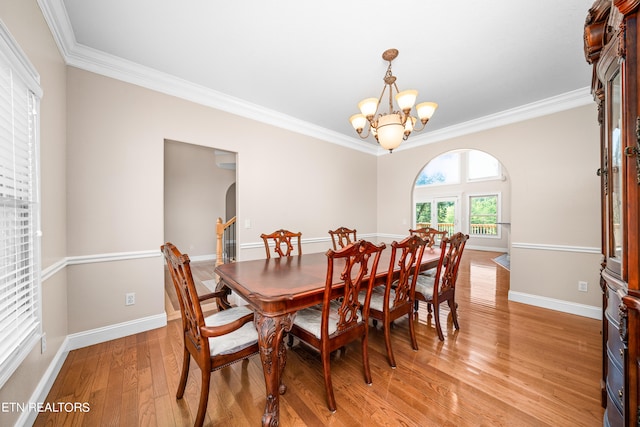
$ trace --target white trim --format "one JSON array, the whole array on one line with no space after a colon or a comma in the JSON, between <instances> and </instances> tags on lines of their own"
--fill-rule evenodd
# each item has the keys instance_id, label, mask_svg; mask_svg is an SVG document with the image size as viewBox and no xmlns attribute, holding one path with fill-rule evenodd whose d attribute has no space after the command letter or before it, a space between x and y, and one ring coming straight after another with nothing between
<instances>
[{"instance_id":1,"label":"white trim","mask_svg":"<svg viewBox=\"0 0 640 427\"><path fill-rule=\"evenodd\" d=\"M36 69L29 60L28 57L11 34L1 19L0 19L0 54L3 54L13 69L24 82L31 91L40 99L43 95L43 91L40 85L40 77Z\"/></svg>"},{"instance_id":2,"label":"white trim","mask_svg":"<svg viewBox=\"0 0 640 427\"><path fill-rule=\"evenodd\" d=\"M363 140L356 136L351 137L258 105L222 93L88 47L77 43L62 0L37 0L40 8L66 64L72 66L170 95L295 132L358 151L378 156L388 153L374 142ZM401 151L461 136L582 106L593 104L589 86L567 93L537 101L521 106L438 130L412 136L408 142L403 144L394 151Z\"/></svg>"},{"instance_id":3,"label":"white trim","mask_svg":"<svg viewBox=\"0 0 640 427\"><path fill-rule=\"evenodd\" d=\"M163 327L167 325L167 316L165 311L163 313L103 327L78 333L67 335L68 340L67 351L73 350L104 342Z\"/></svg>"},{"instance_id":4,"label":"white trim","mask_svg":"<svg viewBox=\"0 0 640 427\"><path fill-rule=\"evenodd\" d=\"M41 281L43 282L51 277L63 269L68 265L66 257L49 266L41 270Z\"/></svg>"},{"instance_id":5,"label":"white trim","mask_svg":"<svg viewBox=\"0 0 640 427\"><path fill-rule=\"evenodd\" d=\"M590 87L584 87L576 90L530 103L517 107L434 131L421 135L412 136L409 140L393 151L400 151L430 144L490 129L563 111L587 105L593 105L593 98Z\"/></svg>"},{"instance_id":6,"label":"white trim","mask_svg":"<svg viewBox=\"0 0 640 427\"><path fill-rule=\"evenodd\" d=\"M508 252L508 248L504 247L482 246L474 245L470 245L468 242L464 249L473 250L483 251L490 252L499 252L506 253ZM472 237L481 238L481 236L470 236L470 241Z\"/></svg>"},{"instance_id":7,"label":"white trim","mask_svg":"<svg viewBox=\"0 0 640 427\"><path fill-rule=\"evenodd\" d=\"M45 402L54 382L58 375L67 357L69 352L68 348L69 344L69 339L66 337L38 383L31 396L29 402ZM24 426L33 425L38 414L38 411L23 411L15 424L17 426Z\"/></svg>"},{"instance_id":8,"label":"white trim","mask_svg":"<svg viewBox=\"0 0 640 427\"><path fill-rule=\"evenodd\" d=\"M517 302L548 309L595 319L602 320L602 307L592 306L545 297L541 296L513 291L508 291L508 297L509 301Z\"/></svg>"},{"instance_id":9,"label":"white trim","mask_svg":"<svg viewBox=\"0 0 640 427\"><path fill-rule=\"evenodd\" d=\"M66 257L67 265L73 265L89 263L105 262L123 260L127 260L162 256L162 253L158 250L150 250L146 251L127 252L115 253L95 254L89 255Z\"/></svg>"},{"instance_id":10,"label":"white trim","mask_svg":"<svg viewBox=\"0 0 640 427\"><path fill-rule=\"evenodd\" d=\"M571 252L580 253L601 254L601 249L598 247L569 246L565 245L560 245L542 244L532 243L514 242L511 244L511 248L524 249L541 250L554 251Z\"/></svg>"},{"instance_id":11,"label":"white trim","mask_svg":"<svg viewBox=\"0 0 640 427\"><path fill-rule=\"evenodd\" d=\"M45 402L54 382L58 375L70 351L96 344L163 327L167 325L167 317L166 313L159 314L121 323L78 333L68 335L64 340L33 392L29 402ZM38 415L36 411L23 411L15 425L18 426L25 425L32 425Z\"/></svg>"},{"instance_id":12,"label":"white trim","mask_svg":"<svg viewBox=\"0 0 640 427\"><path fill-rule=\"evenodd\" d=\"M189 255L189 258L191 262L207 262L211 261L215 262L217 258L216 254L204 254L206 255L194 256Z\"/></svg>"},{"instance_id":13,"label":"white trim","mask_svg":"<svg viewBox=\"0 0 640 427\"><path fill-rule=\"evenodd\" d=\"M301 238L301 245L313 244L320 243L327 243L329 248L332 245L330 237L317 237L313 238ZM248 249L264 248L264 244L263 240L258 242L251 242L240 244L239 248L243 250ZM377 238L381 236L380 234L372 233L366 234L358 234L358 239L366 239ZM268 246L272 247L275 245L270 241ZM400 240L401 239L407 236L399 236ZM388 235L391 236L397 236L395 235Z\"/></svg>"}]
</instances>

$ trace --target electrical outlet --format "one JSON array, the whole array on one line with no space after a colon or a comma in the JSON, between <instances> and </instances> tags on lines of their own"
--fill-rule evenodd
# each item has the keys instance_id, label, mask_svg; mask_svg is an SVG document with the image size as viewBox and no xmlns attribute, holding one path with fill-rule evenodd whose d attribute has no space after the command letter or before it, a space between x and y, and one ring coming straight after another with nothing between
<instances>
[{"instance_id":1,"label":"electrical outlet","mask_svg":"<svg viewBox=\"0 0 640 427\"><path fill-rule=\"evenodd\" d=\"M41 336L41 352L43 355L46 351L47 347L46 333L43 333Z\"/></svg>"},{"instance_id":2,"label":"electrical outlet","mask_svg":"<svg viewBox=\"0 0 640 427\"><path fill-rule=\"evenodd\" d=\"M135 303L135 293L127 293L125 296L125 305L129 306L130 305L134 305Z\"/></svg>"},{"instance_id":3,"label":"electrical outlet","mask_svg":"<svg viewBox=\"0 0 640 427\"><path fill-rule=\"evenodd\" d=\"M587 292L588 290L588 283L585 281L579 281L578 284L578 290L582 292Z\"/></svg>"}]
</instances>

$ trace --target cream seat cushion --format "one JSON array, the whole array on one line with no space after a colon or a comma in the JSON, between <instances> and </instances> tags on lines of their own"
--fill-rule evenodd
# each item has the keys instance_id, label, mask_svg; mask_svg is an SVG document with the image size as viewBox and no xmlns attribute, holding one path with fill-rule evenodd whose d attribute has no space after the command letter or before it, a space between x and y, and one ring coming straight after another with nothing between
<instances>
[{"instance_id":1,"label":"cream seat cushion","mask_svg":"<svg viewBox=\"0 0 640 427\"><path fill-rule=\"evenodd\" d=\"M319 339L321 338L321 329L322 305L317 305L303 309L297 312L294 322L295 325L311 333ZM340 302L334 300L330 302L330 306L328 328L329 335L331 335L337 331L337 323L339 318L338 314L338 310L341 304ZM361 313L357 312L357 321L361 322Z\"/></svg>"},{"instance_id":2,"label":"cream seat cushion","mask_svg":"<svg viewBox=\"0 0 640 427\"><path fill-rule=\"evenodd\" d=\"M233 353L257 343L258 339L257 331L253 322L248 322L239 329L227 334L221 336L209 338L210 352L211 356ZM205 326L221 326L232 322L254 312L245 306L239 306L216 312L205 318Z\"/></svg>"},{"instance_id":3,"label":"cream seat cushion","mask_svg":"<svg viewBox=\"0 0 640 427\"><path fill-rule=\"evenodd\" d=\"M430 276L419 274L416 283L416 287L415 292L423 295L427 299L432 299L433 295L435 278Z\"/></svg>"}]
</instances>

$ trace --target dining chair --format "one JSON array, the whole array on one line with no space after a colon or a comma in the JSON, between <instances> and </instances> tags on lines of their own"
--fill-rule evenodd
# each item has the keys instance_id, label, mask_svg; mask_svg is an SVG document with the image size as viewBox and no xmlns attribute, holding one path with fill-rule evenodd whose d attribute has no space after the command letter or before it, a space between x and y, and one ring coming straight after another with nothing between
<instances>
[{"instance_id":1,"label":"dining chair","mask_svg":"<svg viewBox=\"0 0 640 427\"><path fill-rule=\"evenodd\" d=\"M295 253L294 244L297 240L297 255L302 255L301 244L301 232L296 233L283 229L281 229L269 234L261 234L260 236L263 240L265 247L267 260L271 258L271 252L269 244L270 240L274 245L274 252L280 257L290 256Z\"/></svg>"},{"instance_id":2,"label":"dining chair","mask_svg":"<svg viewBox=\"0 0 640 427\"><path fill-rule=\"evenodd\" d=\"M253 322L254 312L245 306L232 307L204 317L200 302L225 295L224 290L199 296L195 288L188 255L182 254L172 243L168 242L161 246L179 300L183 329L183 360L181 377L178 386L176 398L182 400L187 382L191 357L195 360L201 371L202 381L197 413L194 426L199 427L203 424L206 412L210 386L211 372L259 353L257 332Z\"/></svg>"},{"instance_id":3,"label":"dining chair","mask_svg":"<svg viewBox=\"0 0 640 427\"><path fill-rule=\"evenodd\" d=\"M365 383L372 384L368 355L368 321L369 301L381 252L385 249L385 244L376 245L363 239L336 251L331 249L327 251L327 270L322 304L298 311L289 333L320 351L323 369L328 410L335 412L337 408L331 380L330 361L331 353L360 338ZM358 297L362 289L366 292L365 301L361 303ZM333 290L342 283L344 284L338 294ZM291 337L288 344L292 345Z\"/></svg>"},{"instance_id":4,"label":"dining chair","mask_svg":"<svg viewBox=\"0 0 640 427\"><path fill-rule=\"evenodd\" d=\"M433 246L439 245L441 240L448 234L446 230L441 231L437 229L430 227L422 227L424 228L409 229L410 236L415 234L421 237L427 241L426 247L433 251ZM436 269L432 268L421 272L421 274L429 276L435 275ZM431 312L431 305L428 305L428 311ZM417 303L416 308L417 310Z\"/></svg>"},{"instance_id":5,"label":"dining chair","mask_svg":"<svg viewBox=\"0 0 640 427\"><path fill-rule=\"evenodd\" d=\"M443 302L447 302L451 313L454 326L457 331L459 328L457 313L457 304L455 301L455 288L461 257L469 236L459 232L453 235L449 238L446 237L441 240L440 245L441 252L435 275L430 277L419 273L417 280L415 290L416 306L418 301L424 301L433 306L433 313L438 336L441 341L444 341L439 314L439 305Z\"/></svg>"},{"instance_id":6,"label":"dining chair","mask_svg":"<svg viewBox=\"0 0 640 427\"><path fill-rule=\"evenodd\" d=\"M424 228L409 229L410 235L416 234L423 238L423 239L427 240L427 248L431 249L434 245L439 244L442 238L446 237L447 231L445 230L441 231L437 229L430 227L422 227Z\"/></svg>"},{"instance_id":7,"label":"dining chair","mask_svg":"<svg viewBox=\"0 0 640 427\"><path fill-rule=\"evenodd\" d=\"M382 321L388 360L391 367L395 368L396 364L392 349L390 329L393 321L404 316L408 316L409 330L412 348L418 350L414 324L414 296L416 281L420 271L422 258L427 241L416 235L412 235L399 242L391 242L391 257L386 281L384 286L375 286L371 292L369 311L370 318ZM366 291L361 291L359 297L360 304L364 304L366 299Z\"/></svg>"},{"instance_id":8,"label":"dining chair","mask_svg":"<svg viewBox=\"0 0 640 427\"><path fill-rule=\"evenodd\" d=\"M356 229L351 229L344 227L340 227L334 230L329 230L328 232L332 238L333 250L338 250L338 248L343 248L349 244L357 241L357 234Z\"/></svg>"}]
</instances>

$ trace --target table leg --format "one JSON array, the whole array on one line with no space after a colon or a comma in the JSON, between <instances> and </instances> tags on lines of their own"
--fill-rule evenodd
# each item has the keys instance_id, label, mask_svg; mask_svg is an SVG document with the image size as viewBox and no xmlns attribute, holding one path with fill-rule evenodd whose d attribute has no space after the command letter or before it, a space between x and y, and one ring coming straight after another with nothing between
<instances>
[{"instance_id":1,"label":"table leg","mask_svg":"<svg viewBox=\"0 0 640 427\"><path fill-rule=\"evenodd\" d=\"M258 333L258 338L260 350L260 355L263 367L266 389L266 403L262 421L263 426L275 427L279 425L279 395L286 391L286 386L281 383L282 373L286 364L286 351L283 338L285 333L291 329L295 313L291 313L274 317L267 317L256 311L254 320Z\"/></svg>"}]
</instances>

